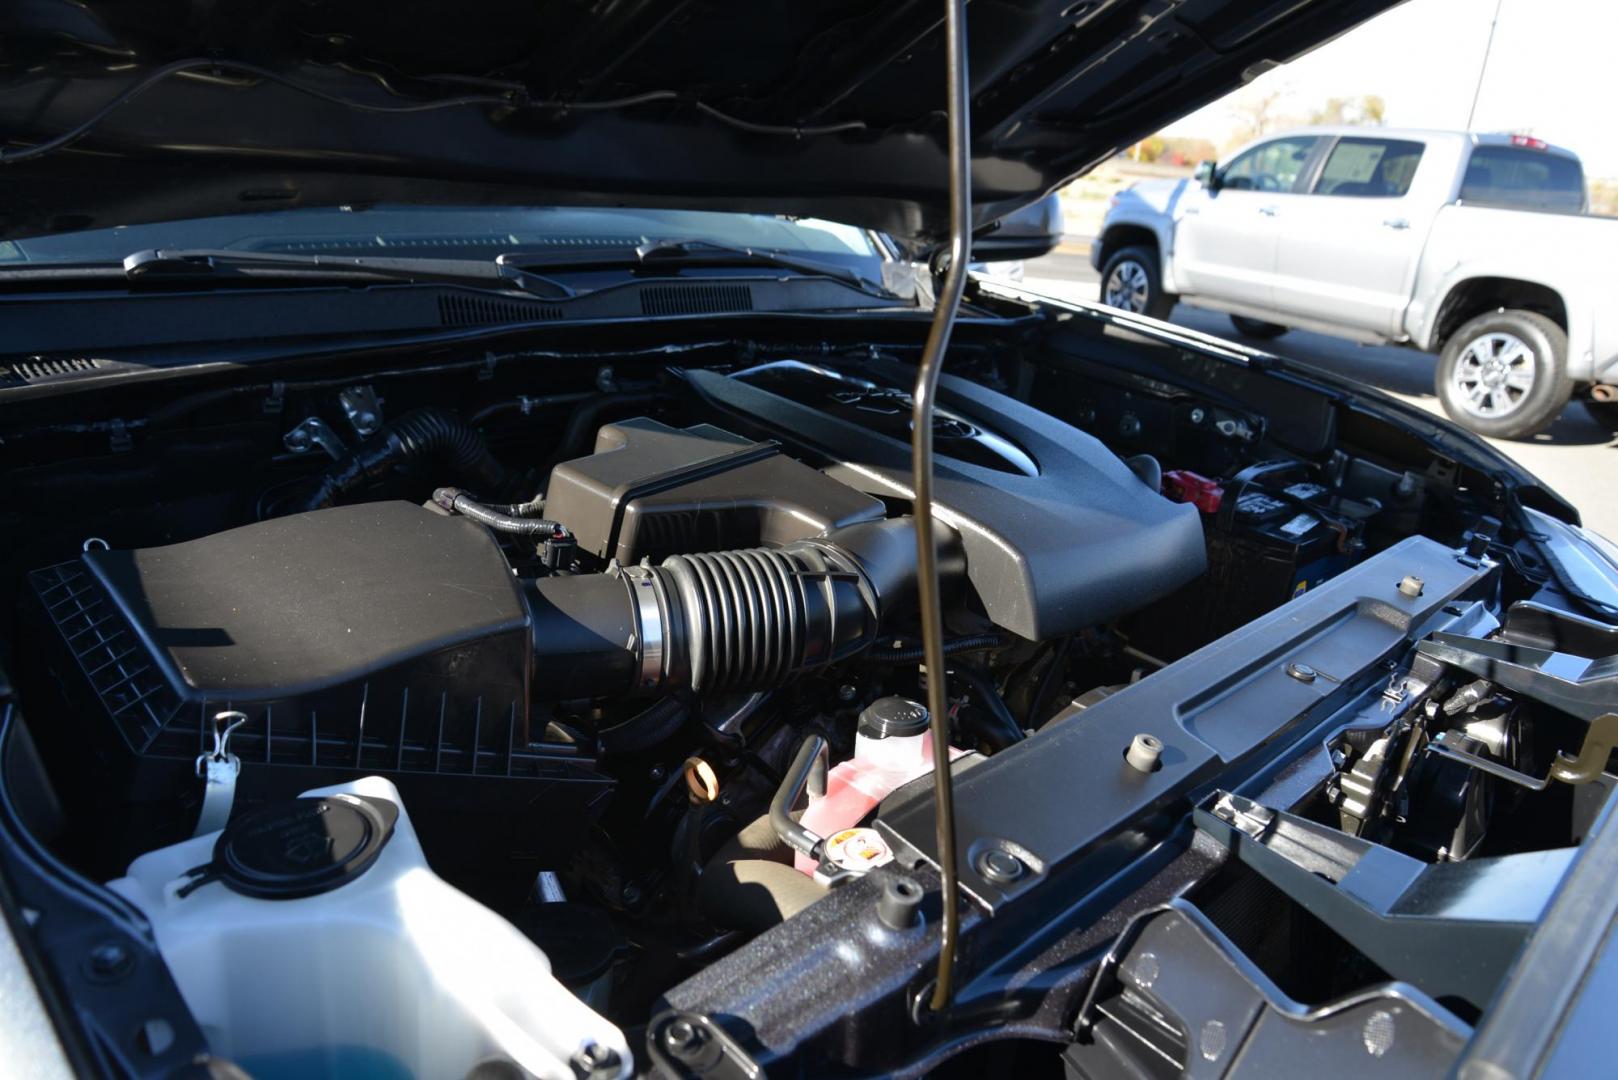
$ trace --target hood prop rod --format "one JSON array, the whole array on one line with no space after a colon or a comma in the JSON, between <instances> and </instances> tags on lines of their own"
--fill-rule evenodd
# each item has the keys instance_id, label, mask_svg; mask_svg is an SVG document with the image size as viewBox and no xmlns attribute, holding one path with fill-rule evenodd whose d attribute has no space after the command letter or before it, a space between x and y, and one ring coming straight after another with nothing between
<instances>
[{"instance_id":1,"label":"hood prop rod","mask_svg":"<svg viewBox=\"0 0 1618 1080\"><path fill-rule=\"evenodd\" d=\"M949 748L949 718L939 576L933 512L933 415L939 375L963 293L971 246L971 197L969 101L965 14L966 0L945 0L949 187L949 250L943 285L938 290L932 322L919 365L913 398L912 462L919 604L933 749L936 837L941 879L943 913L938 968L929 1007L936 1014L950 1005L960 924L958 874Z\"/></svg>"}]
</instances>

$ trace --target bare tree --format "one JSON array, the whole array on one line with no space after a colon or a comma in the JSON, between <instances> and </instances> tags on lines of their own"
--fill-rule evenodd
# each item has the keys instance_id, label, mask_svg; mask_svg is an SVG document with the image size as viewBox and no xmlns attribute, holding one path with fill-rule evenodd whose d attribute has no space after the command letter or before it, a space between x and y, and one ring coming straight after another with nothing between
<instances>
[{"instance_id":1,"label":"bare tree","mask_svg":"<svg viewBox=\"0 0 1618 1080\"><path fill-rule=\"evenodd\" d=\"M1245 141L1265 135L1279 125L1279 105L1283 96L1282 90L1277 88L1264 91L1255 91L1230 102L1230 112L1237 122L1238 141Z\"/></svg>"}]
</instances>

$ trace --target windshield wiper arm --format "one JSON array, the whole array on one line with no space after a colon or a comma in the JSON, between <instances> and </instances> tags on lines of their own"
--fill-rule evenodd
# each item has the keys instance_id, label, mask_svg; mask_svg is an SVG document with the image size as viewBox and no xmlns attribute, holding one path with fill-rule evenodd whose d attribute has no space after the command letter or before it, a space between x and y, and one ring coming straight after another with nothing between
<instances>
[{"instance_id":1,"label":"windshield wiper arm","mask_svg":"<svg viewBox=\"0 0 1618 1080\"><path fill-rule=\"evenodd\" d=\"M345 278L445 283L516 289L542 299L571 299L576 291L556 280L498 260L493 262L437 259L244 252L220 249L150 249L132 253L122 261L124 276L131 281L180 280L282 272L296 276L324 279Z\"/></svg>"}]
</instances>

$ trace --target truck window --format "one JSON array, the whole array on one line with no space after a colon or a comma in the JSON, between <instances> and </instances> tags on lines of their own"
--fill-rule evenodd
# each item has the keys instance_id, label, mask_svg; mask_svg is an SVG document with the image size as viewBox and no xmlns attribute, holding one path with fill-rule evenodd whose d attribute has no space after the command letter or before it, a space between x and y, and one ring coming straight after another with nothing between
<instances>
[{"instance_id":1,"label":"truck window","mask_svg":"<svg viewBox=\"0 0 1618 1080\"><path fill-rule=\"evenodd\" d=\"M1578 159L1538 150L1505 146L1479 146L1474 148L1466 169L1459 197L1461 202L1475 205L1572 213L1583 212L1587 195L1582 170Z\"/></svg>"},{"instance_id":2,"label":"truck window","mask_svg":"<svg viewBox=\"0 0 1618 1080\"><path fill-rule=\"evenodd\" d=\"M1238 156L1221 171L1219 187L1234 190L1277 192L1291 192L1318 140L1313 136L1282 138L1256 146Z\"/></svg>"},{"instance_id":3,"label":"truck window","mask_svg":"<svg viewBox=\"0 0 1618 1080\"><path fill-rule=\"evenodd\" d=\"M1380 138L1346 137L1338 140L1327 158L1313 190L1314 194L1355 197L1391 198L1404 196L1408 191L1424 149L1421 142Z\"/></svg>"}]
</instances>

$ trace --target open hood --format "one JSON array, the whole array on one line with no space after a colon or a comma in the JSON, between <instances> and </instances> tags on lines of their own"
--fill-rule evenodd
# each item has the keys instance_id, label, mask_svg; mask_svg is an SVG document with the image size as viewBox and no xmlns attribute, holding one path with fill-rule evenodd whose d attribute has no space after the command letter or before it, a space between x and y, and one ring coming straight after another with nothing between
<instances>
[{"instance_id":1,"label":"open hood","mask_svg":"<svg viewBox=\"0 0 1618 1080\"><path fill-rule=\"evenodd\" d=\"M671 206L813 215L879 228L918 248L945 232L946 187L942 3L926 0L402 0L16 0L0 9L0 237L180 218L321 205L394 203ZM978 0L969 9L975 213L981 223L1028 203L1160 126L1389 7L1395 0Z\"/></svg>"}]
</instances>

